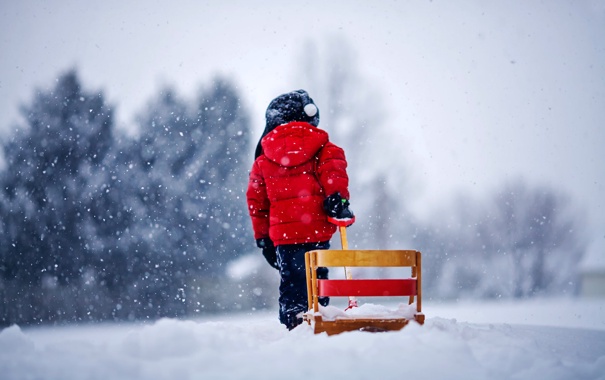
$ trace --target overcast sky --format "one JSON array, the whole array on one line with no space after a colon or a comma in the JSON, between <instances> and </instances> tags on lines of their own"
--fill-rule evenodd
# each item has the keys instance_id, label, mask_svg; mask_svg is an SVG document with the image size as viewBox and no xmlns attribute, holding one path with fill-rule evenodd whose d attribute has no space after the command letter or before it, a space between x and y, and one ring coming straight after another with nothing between
<instances>
[{"instance_id":1,"label":"overcast sky","mask_svg":"<svg viewBox=\"0 0 605 380\"><path fill-rule=\"evenodd\" d=\"M605 1L328 1L96 1L0 1L0 131L4 137L18 121L18 105L30 102L35 88L50 89L59 74L75 66L86 89L102 89L116 110L120 126L128 127L139 110L162 85L171 84L185 96L192 96L218 72L231 78L236 82L260 134L264 121L264 111L270 100L281 93L308 86L294 76L302 45L310 40L318 44L334 35L342 36L355 52L362 76L378 90L390 132L385 144L406 150L419 190L417 205L419 213L461 191L479 195L494 189L508 179L522 177L533 183L550 184L571 195L574 201L587 212L590 233L596 238L605 239L605 20ZM323 99L315 99L321 109Z\"/></svg>"}]
</instances>

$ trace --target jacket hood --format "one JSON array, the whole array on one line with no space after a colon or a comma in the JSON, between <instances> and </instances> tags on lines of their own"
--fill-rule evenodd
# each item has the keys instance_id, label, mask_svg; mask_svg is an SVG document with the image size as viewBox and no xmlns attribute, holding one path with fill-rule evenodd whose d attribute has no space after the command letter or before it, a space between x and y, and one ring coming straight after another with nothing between
<instances>
[{"instance_id":1,"label":"jacket hood","mask_svg":"<svg viewBox=\"0 0 605 380\"><path fill-rule=\"evenodd\" d=\"M261 141L263 151L265 156L270 160L282 166L290 167L299 165L313 158L316 154L329 140L328 133L305 122L292 122L277 127L267 134Z\"/></svg>"}]
</instances>

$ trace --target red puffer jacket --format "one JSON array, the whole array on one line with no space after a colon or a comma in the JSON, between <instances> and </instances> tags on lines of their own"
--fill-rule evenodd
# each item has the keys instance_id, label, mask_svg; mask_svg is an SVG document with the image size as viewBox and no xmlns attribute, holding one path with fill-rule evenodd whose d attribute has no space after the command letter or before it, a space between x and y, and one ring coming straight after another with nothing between
<instances>
[{"instance_id":1,"label":"red puffer jacket","mask_svg":"<svg viewBox=\"0 0 605 380\"><path fill-rule=\"evenodd\" d=\"M247 198L255 239L270 237L275 245L310 243L330 240L336 230L335 226L327 221L327 216L323 208L323 201L329 195L339 192L343 198L349 199L348 178L346 171L347 164L343 149L329 142L328 133L305 122L292 122L277 127L263 138L261 143L264 153L255 160L251 171L247 193Z\"/></svg>"}]
</instances>

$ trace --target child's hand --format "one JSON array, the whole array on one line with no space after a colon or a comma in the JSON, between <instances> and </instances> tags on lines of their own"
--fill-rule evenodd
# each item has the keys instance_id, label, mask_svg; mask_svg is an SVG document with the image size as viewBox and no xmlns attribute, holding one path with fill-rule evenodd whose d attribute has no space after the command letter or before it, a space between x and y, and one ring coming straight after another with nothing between
<instances>
[{"instance_id":1,"label":"child's hand","mask_svg":"<svg viewBox=\"0 0 605 380\"><path fill-rule=\"evenodd\" d=\"M336 219L354 219L354 214L349 208L349 201L345 199L337 192L327 197L324 201L324 209L329 217Z\"/></svg>"},{"instance_id":2,"label":"child's hand","mask_svg":"<svg viewBox=\"0 0 605 380\"><path fill-rule=\"evenodd\" d=\"M256 240L257 246L262 249L262 253L265 258L270 265L274 268L278 270L280 269L277 260L276 248L270 238L262 238Z\"/></svg>"}]
</instances>

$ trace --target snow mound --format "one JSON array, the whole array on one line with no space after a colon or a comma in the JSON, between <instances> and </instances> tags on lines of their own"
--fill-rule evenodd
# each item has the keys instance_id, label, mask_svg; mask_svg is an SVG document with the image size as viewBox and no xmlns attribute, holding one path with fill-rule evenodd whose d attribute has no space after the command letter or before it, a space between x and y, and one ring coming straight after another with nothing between
<instances>
[{"instance_id":1,"label":"snow mound","mask_svg":"<svg viewBox=\"0 0 605 380\"><path fill-rule=\"evenodd\" d=\"M112 380L264 379L374 379L389 380L414 379L517 380L552 379L556 380L605 379L605 328L592 329L603 325L603 303L564 300L534 303L521 302L500 304L488 303L468 305L424 305L427 316L424 326L412 323L400 331L376 333L354 331L332 336L314 334L311 326L304 324L289 332L278 322L277 311L259 312L200 320L163 319L151 324L98 325L34 328L7 327L0 332L0 377L4 380L36 379L63 380L87 379ZM399 312L399 307L388 311L379 306L366 304L346 312L328 306L322 311L348 315L355 313L382 315ZM533 313L539 308L543 311L529 320L559 324L551 327L507 323L503 320L524 322L527 313ZM570 318L558 319L553 317L561 314L582 315L577 321L579 328L568 328ZM483 319L493 321L489 323L475 323ZM470 311L463 315L462 309Z\"/></svg>"}]
</instances>

